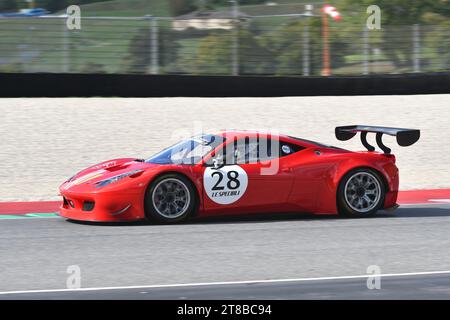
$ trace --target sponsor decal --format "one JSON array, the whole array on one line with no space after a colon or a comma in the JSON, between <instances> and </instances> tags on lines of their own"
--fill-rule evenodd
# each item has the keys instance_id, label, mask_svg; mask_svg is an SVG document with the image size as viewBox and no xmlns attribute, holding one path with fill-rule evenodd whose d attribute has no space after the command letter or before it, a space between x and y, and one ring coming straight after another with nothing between
<instances>
[{"instance_id":1,"label":"sponsor decal","mask_svg":"<svg viewBox=\"0 0 450 320\"><path fill-rule=\"evenodd\" d=\"M115 161L108 161L110 162L106 162L102 164L96 165L91 168L95 169L105 169L111 167L116 166L117 162Z\"/></svg>"},{"instance_id":2,"label":"sponsor decal","mask_svg":"<svg viewBox=\"0 0 450 320\"><path fill-rule=\"evenodd\" d=\"M217 169L210 167L207 168L204 173L204 188L209 198L216 203L225 205L233 203L240 199L244 194L248 185L248 176L244 169L237 165L230 165Z\"/></svg>"},{"instance_id":3,"label":"sponsor decal","mask_svg":"<svg viewBox=\"0 0 450 320\"><path fill-rule=\"evenodd\" d=\"M282 147L282 151L286 154L290 154L291 152L291 148L287 145L283 145Z\"/></svg>"},{"instance_id":4,"label":"sponsor decal","mask_svg":"<svg viewBox=\"0 0 450 320\"><path fill-rule=\"evenodd\" d=\"M89 181L98 177L102 176L105 171L103 170L99 170L87 174L81 177L70 182L64 186L65 191L66 190L75 185L76 185Z\"/></svg>"}]
</instances>

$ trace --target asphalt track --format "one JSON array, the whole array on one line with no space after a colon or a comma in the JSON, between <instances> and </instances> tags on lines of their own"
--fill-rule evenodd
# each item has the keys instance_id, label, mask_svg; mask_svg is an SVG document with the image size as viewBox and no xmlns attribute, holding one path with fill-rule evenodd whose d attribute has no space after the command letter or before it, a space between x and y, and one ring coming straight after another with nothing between
<instances>
[{"instance_id":1,"label":"asphalt track","mask_svg":"<svg viewBox=\"0 0 450 320\"><path fill-rule=\"evenodd\" d=\"M406 205L393 212L382 212L377 218L351 219L297 215L275 215L243 218L203 220L175 226L147 224L143 223L104 225L70 222L57 217L42 217L0 220L0 299L228 299L437 299L450 299L450 273L404 275L408 273L450 271L450 204L428 204L424 205ZM67 268L73 265L79 266L81 271L81 287L95 289L83 291L52 291L66 288ZM380 290L369 290L366 285L367 269L369 265L378 265L382 274L401 274L397 276L382 277ZM28 292L31 290L45 290L42 292ZM204 285L178 285L200 283ZM357 276L342 279L341 276Z\"/></svg>"},{"instance_id":2,"label":"asphalt track","mask_svg":"<svg viewBox=\"0 0 450 320\"><path fill-rule=\"evenodd\" d=\"M379 290L375 288L367 289L367 278L346 279L286 281L266 283L261 283L193 285L178 287L152 287L101 289L84 291L78 290L53 292L19 293L2 295L1 300L96 300L100 299L111 300L201 300L293 300L374 300L378 299L389 300L420 300L424 299L441 300L450 300L450 274L381 277Z\"/></svg>"}]
</instances>

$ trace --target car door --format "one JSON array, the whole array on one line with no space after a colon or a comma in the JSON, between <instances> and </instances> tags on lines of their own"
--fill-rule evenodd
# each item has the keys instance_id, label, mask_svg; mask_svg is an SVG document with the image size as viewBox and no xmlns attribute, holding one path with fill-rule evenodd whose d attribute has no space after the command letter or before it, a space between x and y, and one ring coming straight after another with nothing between
<instances>
[{"instance_id":1,"label":"car door","mask_svg":"<svg viewBox=\"0 0 450 320\"><path fill-rule=\"evenodd\" d=\"M210 165L205 167L203 178L204 206L205 210L237 213L242 211L249 212L260 212L278 210L280 205L286 203L294 181L294 175L289 163L280 153L281 147L278 140L268 139L251 139L248 137L228 142L222 155L224 157L223 166L217 169Z\"/></svg>"}]
</instances>

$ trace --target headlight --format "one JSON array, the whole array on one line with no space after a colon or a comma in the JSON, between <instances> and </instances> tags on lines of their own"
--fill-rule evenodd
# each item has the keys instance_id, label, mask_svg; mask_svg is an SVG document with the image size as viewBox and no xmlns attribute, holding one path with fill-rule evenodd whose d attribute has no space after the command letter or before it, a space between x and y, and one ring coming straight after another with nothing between
<instances>
[{"instance_id":1,"label":"headlight","mask_svg":"<svg viewBox=\"0 0 450 320\"><path fill-rule=\"evenodd\" d=\"M124 178L143 172L143 170L141 170L137 169L139 170L134 170L129 172L118 175L104 180L100 181L96 183L96 187L99 188L103 187L110 184L118 181Z\"/></svg>"},{"instance_id":2,"label":"headlight","mask_svg":"<svg viewBox=\"0 0 450 320\"><path fill-rule=\"evenodd\" d=\"M74 175L65 181L67 183L73 181L74 179L77 175L76 173L75 175Z\"/></svg>"}]
</instances>

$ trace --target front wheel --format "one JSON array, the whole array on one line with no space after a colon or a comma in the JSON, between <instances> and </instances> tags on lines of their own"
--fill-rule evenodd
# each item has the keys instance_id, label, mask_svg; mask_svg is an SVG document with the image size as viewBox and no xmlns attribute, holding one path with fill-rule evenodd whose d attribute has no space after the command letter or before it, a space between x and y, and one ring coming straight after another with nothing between
<instances>
[{"instance_id":1,"label":"front wheel","mask_svg":"<svg viewBox=\"0 0 450 320\"><path fill-rule=\"evenodd\" d=\"M343 177L339 185L337 196L338 209L340 214L353 217L365 217L372 216L383 206L386 192L384 184L379 174L373 170L368 168L360 168L351 171Z\"/></svg>"},{"instance_id":2,"label":"front wheel","mask_svg":"<svg viewBox=\"0 0 450 320\"><path fill-rule=\"evenodd\" d=\"M180 222L185 220L194 213L196 206L196 194L193 185L188 179L181 175L175 174L166 174L155 179L148 188L145 200L145 209L147 218L154 221L164 223L173 223Z\"/></svg>"}]
</instances>

